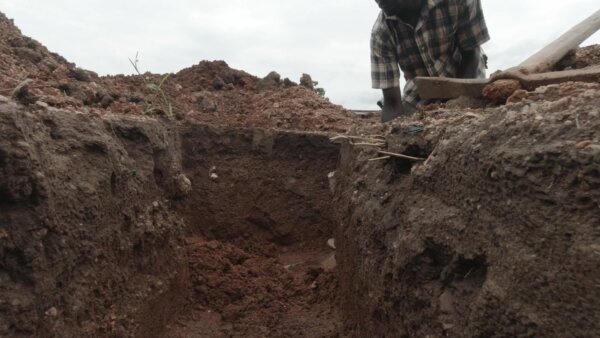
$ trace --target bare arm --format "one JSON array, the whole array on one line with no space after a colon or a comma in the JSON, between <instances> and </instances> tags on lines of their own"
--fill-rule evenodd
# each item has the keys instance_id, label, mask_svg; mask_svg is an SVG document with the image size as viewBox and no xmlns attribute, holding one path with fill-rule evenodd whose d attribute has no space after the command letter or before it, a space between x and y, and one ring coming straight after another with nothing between
<instances>
[{"instance_id":1,"label":"bare arm","mask_svg":"<svg viewBox=\"0 0 600 338\"><path fill-rule=\"evenodd\" d=\"M402 97L401 92L399 87L393 87L395 88L383 89L384 103L382 114L382 123L388 122L404 114L404 110L402 102Z\"/></svg>"},{"instance_id":2,"label":"bare arm","mask_svg":"<svg viewBox=\"0 0 600 338\"><path fill-rule=\"evenodd\" d=\"M479 65L480 57L481 57L480 53L480 48L474 48L476 49L466 51L462 51L462 61L457 73L457 77L466 79L471 78L476 78Z\"/></svg>"}]
</instances>

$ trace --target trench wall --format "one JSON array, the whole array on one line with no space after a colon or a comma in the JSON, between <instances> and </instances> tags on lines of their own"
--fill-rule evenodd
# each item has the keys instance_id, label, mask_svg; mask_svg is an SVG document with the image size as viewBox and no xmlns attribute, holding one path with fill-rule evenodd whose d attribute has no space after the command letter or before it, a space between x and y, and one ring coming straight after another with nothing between
<instances>
[{"instance_id":1,"label":"trench wall","mask_svg":"<svg viewBox=\"0 0 600 338\"><path fill-rule=\"evenodd\" d=\"M338 269L343 303L342 307L348 335L360 337L592 337L600 335L598 299L600 295L600 150L598 145L600 125L594 114L595 104L588 93L585 100L574 107L565 100L539 105L525 102L482 115L463 115L458 123L445 122L443 116L430 120L424 132L416 135L406 133L399 126L388 137L388 146L396 152L428 157L424 163L395 160L369 162L377 153L347 145L343 147L340 167L337 173L336 202L340 216L340 225L336 234Z\"/></svg>"},{"instance_id":2,"label":"trench wall","mask_svg":"<svg viewBox=\"0 0 600 338\"><path fill-rule=\"evenodd\" d=\"M335 227L327 172L335 170L340 149L329 142L326 135L217 127L194 124L167 123L146 118L99 116L66 112L41 106L23 107L0 97L0 255L0 336L159 336L166 325L189 301L210 302L191 298L190 280L185 247L188 235L243 244L245 249L266 252L260 246L324 246L324 238L331 237Z\"/></svg>"},{"instance_id":3,"label":"trench wall","mask_svg":"<svg viewBox=\"0 0 600 338\"><path fill-rule=\"evenodd\" d=\"M335 170L339 156L339 146L329 142L328 135L313 133L280 132L261 129L236 129L199 125L187 125L182 128L183 170L194 183L194 191L180 206L178 210L186 219L190 232L202 235L207 238L240 243L250 239L279 246L312 245L324 246L323 238L332 235L336 225L333 219L332 199L327 174Z\"/></svg>"},{"instance_id":4,"label":"trench wall","mask_svg":"<svg viewBox=\"0 0 600 338\"><path fill-rule=\"evenodd\" d=\"M132 119L106 119L48 109L32 110L7 102L1 102L0 110L0 336L125 336L135 333L142 334L165 324L170 312L185 301L185 267L179 246L184 228L184 222L170 211L171 201L181 197L183 191L179 152L179 139L176 131L158 123Z\"/></svg>"}]
</instances>

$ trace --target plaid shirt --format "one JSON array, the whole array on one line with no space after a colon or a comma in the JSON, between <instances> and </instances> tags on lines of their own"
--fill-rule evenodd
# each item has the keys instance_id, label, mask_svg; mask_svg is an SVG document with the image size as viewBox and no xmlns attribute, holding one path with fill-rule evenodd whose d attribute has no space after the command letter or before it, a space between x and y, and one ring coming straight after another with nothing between
<instances>
[{"instance_id":1,"label":"plaid shirt","mask_svg":"<svg viewBox=\"0 0 600 338\"><path fill-rule=\"evenodd\" d=\"M400 86L400 74L398 66L403 70L407 83L404 89L404 100L409 103L415 105L420 101L416 91L416 86L412 80L415 76L456 77L462 58L462 51L474 50L490 39L479 0L427 0L417 24L414 28L394 16L390 18L381 12L373 28L371 39L371 63L372 85L374 89L386 89ZM485 57L482 52L479 68L479 77L485 77Z\"/></svg>"}]
</instances>

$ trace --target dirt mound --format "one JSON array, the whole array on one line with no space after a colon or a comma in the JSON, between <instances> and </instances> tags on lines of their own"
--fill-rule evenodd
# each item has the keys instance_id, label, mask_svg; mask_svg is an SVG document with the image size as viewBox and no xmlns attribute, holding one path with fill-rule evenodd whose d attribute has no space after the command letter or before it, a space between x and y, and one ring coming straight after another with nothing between
<instances>
[{"instance_id":1,"label":"dirt mound","mask_svg":"<svg viewBox=\"0 0 600 338\"><path fill-rule=\"evenodd\" d=\"M44 46L29 37L23 36L17 27L4 14L0 13L0 71L3 75L0 79L0 95L10 96L16 87L28 79L33 80L29 87L29 94L31 103L39 100L56 107L80 107L85 104L89 105L100 102L103 98L95 95L98 91L92 90L98 85L92 85L93 81L98 81L97 74L78 68L72 63L67 62L64 58L47 50Z\"/></svg>"},{"instance_id":2,"label":"dirt mound","mask_svg":"<svg viewBox=\"0 0 600 338\"><path fill-rule=\"evenodd\" d=\"M580 69L600 65L600 45L593 45L590 46L579 48L571 52L561 61L557 67L557 69L561 70L566 69Z\"/></svg>"},{"instance_id":3,"label":"dirt mound","mask_svg":"<svg viewBox=\"0 0 600 338\"><path fill-rule=\"evenodd\" d=\"M10 96L15 88L27 80L32 80L26 87L20 101L29 104L41 101L51 106L89 113L100 114L112 113L157 116L171 115L175 118L225 125L267 127L296 130L346 131L357 119L355 115L321 97L313 90L297 85L286 79L276 86L266 91L257 89L260 79L244 72L230 68L224 61L203 61L196 65L182 70L175 74L147 74L128 76L122 75L99 77L95 73L78 68L58 55L50 52L38 42L22 35L18 28L0 12L0 70L4 76L0 80L0 95ZM162 93L148 87L161 84Z\"/></svg>"}]
</instances>

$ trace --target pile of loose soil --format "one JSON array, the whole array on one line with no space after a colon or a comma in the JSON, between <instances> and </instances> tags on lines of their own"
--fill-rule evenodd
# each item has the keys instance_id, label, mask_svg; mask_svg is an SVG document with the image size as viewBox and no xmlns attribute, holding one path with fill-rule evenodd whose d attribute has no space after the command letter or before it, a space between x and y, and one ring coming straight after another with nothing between
<instances>
[{"instance_id":1,"label":"pile of loose soil","mask_svg":"<svg viewBox=\"0 0 600 338\"><path fill-rule=\"evenodd\" d=\"M600 66L600 45L592 45L586 47L578 48L568 54L557 66L558 70L578 69L587 68L593 66Z\"/></svg>"},{"instance_id":2,"label":"pile of loose soil","mask_svg":"<svg viewBox=\"0 0 600 338\"><path fill-rule=\"evenodd\" d=\"M344 132L358 119L354 114L318 95L314 90L298 85L287 79L281 80L275 72L262 79L232 68L222 61L203 61L196 65L173 74L116 75L99 77L96 73L79 68L58 55L49 51L37 41L22 35L18 28L0 12L0 71L3 75L0 81L0 95L9 96L23 81L30 80L21 96L21 101L25 103L43 102L53 107L98 114L112 113L157 116L171 115L175 118L224 125L255 127L268 127L282 129ZM164 78L162 89L166 96L166 102L160 94L148 88L148 84L160 84Z\"/></svg>"},{"instance_id":3,"label":"pile of loose soil","mask_svg":"<svg viewBox=\"0 0 600 338\"><path fill-rule=\"evenodd\" d=\"M337 301L335 291L337 282L331 271L325 271L318 263L325 256L324 252L317 252L286 255L274 246L269 247L262 253L253 253L242 249L237 245L196 237L188 239L187 247L193 293L188 306L176 322L169 327L164 336L174 337L335 337L340 328L338 313L333 306ZM284 263L293 256L293 263Z\"/></svg>"}]
</instances>

